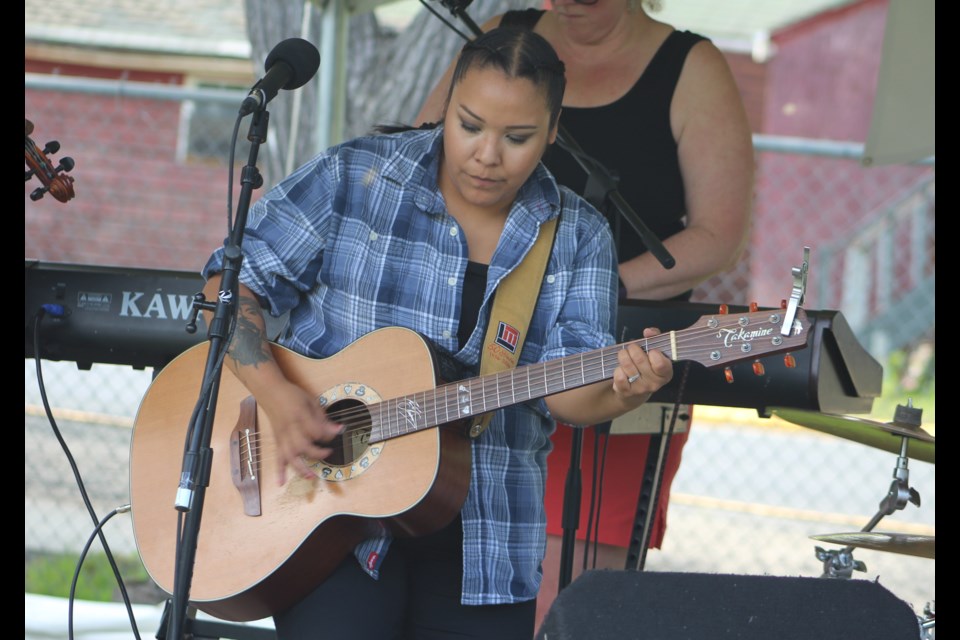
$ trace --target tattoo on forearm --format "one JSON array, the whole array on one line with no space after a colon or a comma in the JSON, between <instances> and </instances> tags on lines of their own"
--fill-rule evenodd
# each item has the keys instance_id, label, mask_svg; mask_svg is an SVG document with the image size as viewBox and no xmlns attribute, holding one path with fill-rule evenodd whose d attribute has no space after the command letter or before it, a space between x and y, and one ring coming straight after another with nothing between
<instances>
[{"instance_id":1,"label":"tattoo on forearm","mask_svg":"<svg viewBox=\"0 0 960 640\"><path fill-rule=\"evenodd\" d=\"M229 351L230 355L238 366L249 365L256 367L259 363L271 360L272 356L269 346L264 338L264 333L260 325L261 313L259 304L254 298L247 296L239 297L240 308L237 319L237 327Z\"/></svg>"}]
</instances>

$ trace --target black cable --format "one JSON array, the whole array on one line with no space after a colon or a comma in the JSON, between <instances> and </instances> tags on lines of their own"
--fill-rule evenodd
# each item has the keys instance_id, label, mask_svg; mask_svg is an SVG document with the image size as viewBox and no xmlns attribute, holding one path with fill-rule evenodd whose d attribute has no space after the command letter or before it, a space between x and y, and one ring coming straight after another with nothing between
<instances>
[{"instance_id":1,"label":"black cable","mask_svg":"<svg viewBox=\"0 0 960 640\"><path fill-rule=\"evenodd\" d=\"M691 362L687 360L684 365L678 389L677 399L674 405L669 426L665 433L666 439L663 445L662 462L660 466L655 487L651 497L651 509L647 516L648 526L644 526L644 533L640 549L640 557L638 563L638 570L643 570L649 544L651 526L655 520L658 506L660 493L662 489L662 482L669 453L670 442L673 436L681 402L685 389ZM661 427L661 438L665 431Z\"/></svg>"},{"instance_id":2,"label":"black cable","mask_svg":"<svg viewBox=\"0 0 960 640\"><path fill-rule=\"evenodd\" d=\"M595 511L597 495L599 488L597 475L599 464L599 440L600 436L599 432L595 427L591 427L594 432L593 466L591 482L591 486L590 505L588 511L587 526L584 541L584 545L582 565L582 569L586 572L588 565L588 560L590 544L593 539L593 528L595 520L599 520L599 510Z\"/></svg>"},{"instance_id":3,"label":"black cable","mask_svg":"<svg viewBox=\"0 0 960 640\"><path fill-rule=\"evenodd\" d=\"M42 319L48 312L55 313L62 313L62 308L45 305L39 308L34 317L34 350L38 383L42 401L47 418L72 470L83 501L96 527L95 531L100 540L119 587L135 637L139 640L140 637L127 591L119 570L105 537L100 528L102 526L89 499L78 468L70 451L58 428L48 401L43 380L40 353L40 327ZM73 597L72 591L69 605L72 611Z\"/></svg>"},{"instance_id":4,"label":"black cable","mask_svg":"<svg viewBox=\"0 0 960 640\"><path fill-rule=\"evenodd\" d=\"M605 467L610 436L609 427L603 434L603 451L600 464L600 472L597 490L597 500L595 534L594 545L593 568L597 568L596 567L600 528L600 519L602 503L603 486L605 471Z\"/></svg>"},{"instance_id":5,"label":"black cable","mask_svg":"<svg viewBox=\"0 0 960 640\"><path fill-rule=\"evenodd\" d=\"M127 505L113 510L99 522L93 533L89 537L79 557L70 587L68 605L68 637L72 640L74 636L73 633L73 607L76 589L82 564L95 538L101 531L106 522L111 518L119 513L127 513L130 509L130 505ZM134 629L136 634L136 628L134 622Z\"/></svg>"}]
</instances>

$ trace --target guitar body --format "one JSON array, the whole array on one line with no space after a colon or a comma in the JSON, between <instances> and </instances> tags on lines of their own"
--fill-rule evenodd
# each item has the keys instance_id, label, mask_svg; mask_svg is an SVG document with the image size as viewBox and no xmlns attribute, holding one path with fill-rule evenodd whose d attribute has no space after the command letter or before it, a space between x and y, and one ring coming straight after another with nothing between
<instances>
[{"instance_id":1,"label":"guitar body","mask_svg":"<svg viewBox=\"0 0 960 640\"><path fill-rule=\"evenodd\" d=\"M209 482L205 492L190 591L190 604L218 618L237 621L262 619L289 607L321 583L360 541L386 528L396 535L423 535L443 527L455 517L465 500L470 476L470 442L461 428L429 428L375 443L356 441L337 460L315 461L313 467L323 478L308 480L289 473L286 485L279 486L273 434L267 416L258 410L244 412L241 405L251 396L242 383L224 366L210 441L212 452ZM186 433L199 392L209 347L205 342L184 352L157 375L141 404L133 429L130 458L131 511L137 546L147 572L160 588L173 594L179 514L175 506L182 468ZM274 354L288 377L326 403L328 410L345 407L353 412L381 400L437 387L436 369L431 347L417 333L401 328L387 328L370 333L329 359L311 359L274 344Z\"/></svg>"}]
</instances>

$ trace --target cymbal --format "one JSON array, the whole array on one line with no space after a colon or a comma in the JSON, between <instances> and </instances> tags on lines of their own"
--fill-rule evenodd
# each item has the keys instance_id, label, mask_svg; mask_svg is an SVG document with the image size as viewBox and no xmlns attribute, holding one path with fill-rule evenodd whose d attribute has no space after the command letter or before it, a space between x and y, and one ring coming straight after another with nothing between
<instances>
[{"instance_id":1,"label":"cymbal","mask_svg":"<svg viewBox=\"0 0 960 640\"><path fill-rule=\"evenodd\" d=\"M933 559L935 558L935 537L931 536L880 532L857 532L851 533L830 534L810 536L812 539L839 544L847 546L860 547Z\"/></svg>"},{"instance_id":2,"label":"cymbal","mask_svg":"<svg viewBox=\"0 0 960 640\"><path fill-rule=\"evenodd\" d=\"M854 417L786 408L774 408L773 413L785 420L826 433L851 440L877 448L899 454L903 437L909 438L907 453L908 458L935 463L935 438L921 428L890 423L882 423Z\"/></svg>"}]
</instances>

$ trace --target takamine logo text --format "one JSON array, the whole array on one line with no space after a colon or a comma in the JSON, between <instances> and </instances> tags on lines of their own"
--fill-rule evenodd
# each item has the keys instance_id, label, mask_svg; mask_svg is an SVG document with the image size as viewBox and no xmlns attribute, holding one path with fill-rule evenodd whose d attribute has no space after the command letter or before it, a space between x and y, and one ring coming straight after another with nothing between
<instances>
[{"instance_id":1,"label":"takamine logo text","mask_svg":"<svg viewBox=\"0 0 960 640\"><path fill-rule=\"evenodd\" d=\"M774 332L770 327L747 330L741 327L736 329L725 329L721 330L717 337L722 339L724 345L728 347L738 342L750 342L756 339L770 336Z\"/></svg>"}]
</instances>

